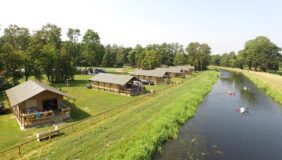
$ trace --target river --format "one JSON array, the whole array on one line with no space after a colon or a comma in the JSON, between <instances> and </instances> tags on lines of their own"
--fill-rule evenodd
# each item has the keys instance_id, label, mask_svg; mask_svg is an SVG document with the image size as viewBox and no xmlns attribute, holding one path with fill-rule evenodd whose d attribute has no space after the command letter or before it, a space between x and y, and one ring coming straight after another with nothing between
<instances>
[{"instance_id":1,"label":"river","mask_svg":"<svg viewBox=\"0 0 282 160\"><path fill-rule=\"evenodd\" d=\"M200 105L194 118L190 120L180 128L179 135L177 139L169 141L162 146L162 152L156 154L154 159L167 160L234 160L282 160L282 111L280 106L259 89L243 75L221 70L221 74L219 79L213 87L211 91ZM249 113L245 114L238 112L238 107L245 107L249 108ZM229 90L235 90L235 95L231 96L225 94ZM243 90L245 85L248 90Z\"/></svg>"}]
</instances>

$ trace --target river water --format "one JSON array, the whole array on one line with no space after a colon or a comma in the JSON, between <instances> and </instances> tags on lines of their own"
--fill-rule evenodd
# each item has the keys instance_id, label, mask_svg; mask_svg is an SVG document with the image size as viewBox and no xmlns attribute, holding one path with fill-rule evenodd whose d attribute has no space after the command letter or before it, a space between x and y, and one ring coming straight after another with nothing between
<instances>
[{"instance_id":1,"label":"river water","mask_svg":"<svg viewBox=\"0 0 282 160\"><path fill-rule=\"evenodd\" d=\"M185 125L181 127L178 138L167 142L162 148L161 153L157 153L154 158L162 160L215 160L282 160L282 112L281 107L270 98L266 94L260 90L251 82L241 74L237 74L222 70L220 78L214 86L211 92L205 98L199 107L197 113L194 118L188 121ZM245 114L238 112L238 107L245 107L249 108L249 113ZM226 95L227 90L234 90L236 94L232 96ZM245 85L248 90L243 90Z\"/></svg>"}]
</instances>

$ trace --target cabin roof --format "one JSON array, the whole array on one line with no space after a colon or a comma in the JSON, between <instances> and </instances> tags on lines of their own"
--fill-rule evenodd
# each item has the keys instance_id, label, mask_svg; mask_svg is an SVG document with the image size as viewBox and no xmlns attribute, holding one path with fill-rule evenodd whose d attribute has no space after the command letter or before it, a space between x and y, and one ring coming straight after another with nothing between
<instances>
[{"instance_id":1,"label":"cabin roof","mask_svg":"<svg viewBox=\"0 0 282 160\"><path fill-rule=\"evenodd\" d=\"M164 70L142 70L136 69L138 70L135 70L130 74L135 75L149 76L154 77L163 77L165 76L167 72Z\"/></svg>"},{"instance_id":2,"label":"cabin roof","mask_svg":"<svg viewBox=\"0 0 282 160\"><path fill-rule=\"evenodd\" d=\"M120 85L124 85L128 83L128 82L134 78L135 78L134 76L126 75L113 74L105 73L100 73L96 75L89 80L94 81L96 81L106 83L116 84Z\"/></svg>"},{"instance_id":3,"label":"cabin roof","mask_svg":"<svg viewBox=\"0 0 282 160\"><path fill-rule=\"evenodd\" d=\"M183 66L176 66L182 69L183 70L189 70L187 71L191 70L194 70L196 68L194 66L187 65Z\"/></svg>"},{"instance_id":4,"label":"cabin roof","mask_svg":"<svg viewBox=\"0 0 282 160\"><path fill-rule=\"evenodd\" d=\"M182 73L182 68L178 67L169 67L167 68L156 68L156 70L161 71L165 71L171 73Z\"/></svg>"},{"instance_id":5,"label":"cabin roof","mask_svg":"<svg viewBox=\"0 0 282 160\"><path fill-rule=\"evenodd\" d=\"M68 95L52 87L41 83L37 81L29 80L14 87L7 90L6 91L7 96L9 100L10 106L14 106L29 99L38 94L43 92L44 91L49 91L60 95L69 97Z\"/></svg>"}]
</instances>

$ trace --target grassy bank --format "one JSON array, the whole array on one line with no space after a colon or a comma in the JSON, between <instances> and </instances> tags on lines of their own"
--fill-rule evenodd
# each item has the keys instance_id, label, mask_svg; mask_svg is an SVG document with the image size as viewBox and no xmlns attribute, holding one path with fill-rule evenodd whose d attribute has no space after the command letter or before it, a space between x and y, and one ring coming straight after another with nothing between
<instances>
[{"instance_id":1,"label":"grassy bank","mask_svg":"<svg viewBox=\"0 0 282 160\"><path fill-rule=\"evenodd\" d=\"M75 80L71 81L68 87L64 84L53 84L51 85L57 88L61 88L63 92L64 92L75 98L74 106L71 113L72 121L61 125L61 127L75 123L97 114L124 104L129 102L139 100L140 96L133 97L129 97L102 91L87 89L85 87L89 80L92 75L75 75ZM21 130L13 113L8 113L4 115L0 115L0 151L10 148L18 144L20 144L31 139L35 137L35 133L47 130L53 126L48 126L28 129L26 130ZM166 89L169 85L154 85L152 86L146 86L147 90L154 89L157 93L161 90ZM3 92L0 92L0 102L5 101L4 97ZM43 83L48 83L46 79L43 79ZM5 103L7 108L9 103ZM24 80L21 81L24 82Z\"/></svg>"},{"instance_id":2,"label":"grassy bank","mask_svg":"<svg viewBox=\"0 0 282 160\"><path fill-rule=\"evenodd\" d=\"M216 68L221 68L226 70L238 72L243 74L247 77L261 89L265 91L267 95L271 97L277 102L281 104L282 104L282 76L281 76L274 74L269 73L252 71L248 70L244 70L235 68L219 67Z\"/></svg>"},{"instance_id":3,"label":"grassy bank","mask_svg":"<svg viewBox=\"0 0 282 160\"><path fill-rule=\"evenodd\" d=\"M188 119L194 116L197 107L202 100L204 96L212 87L217 78L217 73L214 71L206 71L208 72L203 72L194 78L187 80L182 84L167 90L156 96L151 97L136 105L134 110L128 110L122 113L112 117L100 123L70 135L63 138L59 138L47 145L34 151L26 157L37 159L43 158L54 159L134 159L150 159L154 152L162 145L164 141L177 136L180 125L184 123Z\"/></svg>"}]
</instances>

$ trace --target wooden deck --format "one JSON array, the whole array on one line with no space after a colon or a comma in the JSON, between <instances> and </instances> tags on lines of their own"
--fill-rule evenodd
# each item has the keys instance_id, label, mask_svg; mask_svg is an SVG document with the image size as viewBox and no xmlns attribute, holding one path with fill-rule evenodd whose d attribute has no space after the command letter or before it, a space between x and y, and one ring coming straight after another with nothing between
<instances>
[{"instance_id":1,"label":"wooden deck","mask_svg":"<svg viewBox=\"0 0 282 160\"><path fill-rule=\"evenodd\" d=\"M20 114L15 112L15 110L13 110L15 113L17 119L21 128L24 129L39 126L48 125L62 122L68 119L70 119L70 108L64 108L66 109L62 109L62 111L52 111L40 112L29 114Z\"/></svg>"}]
</instances>

